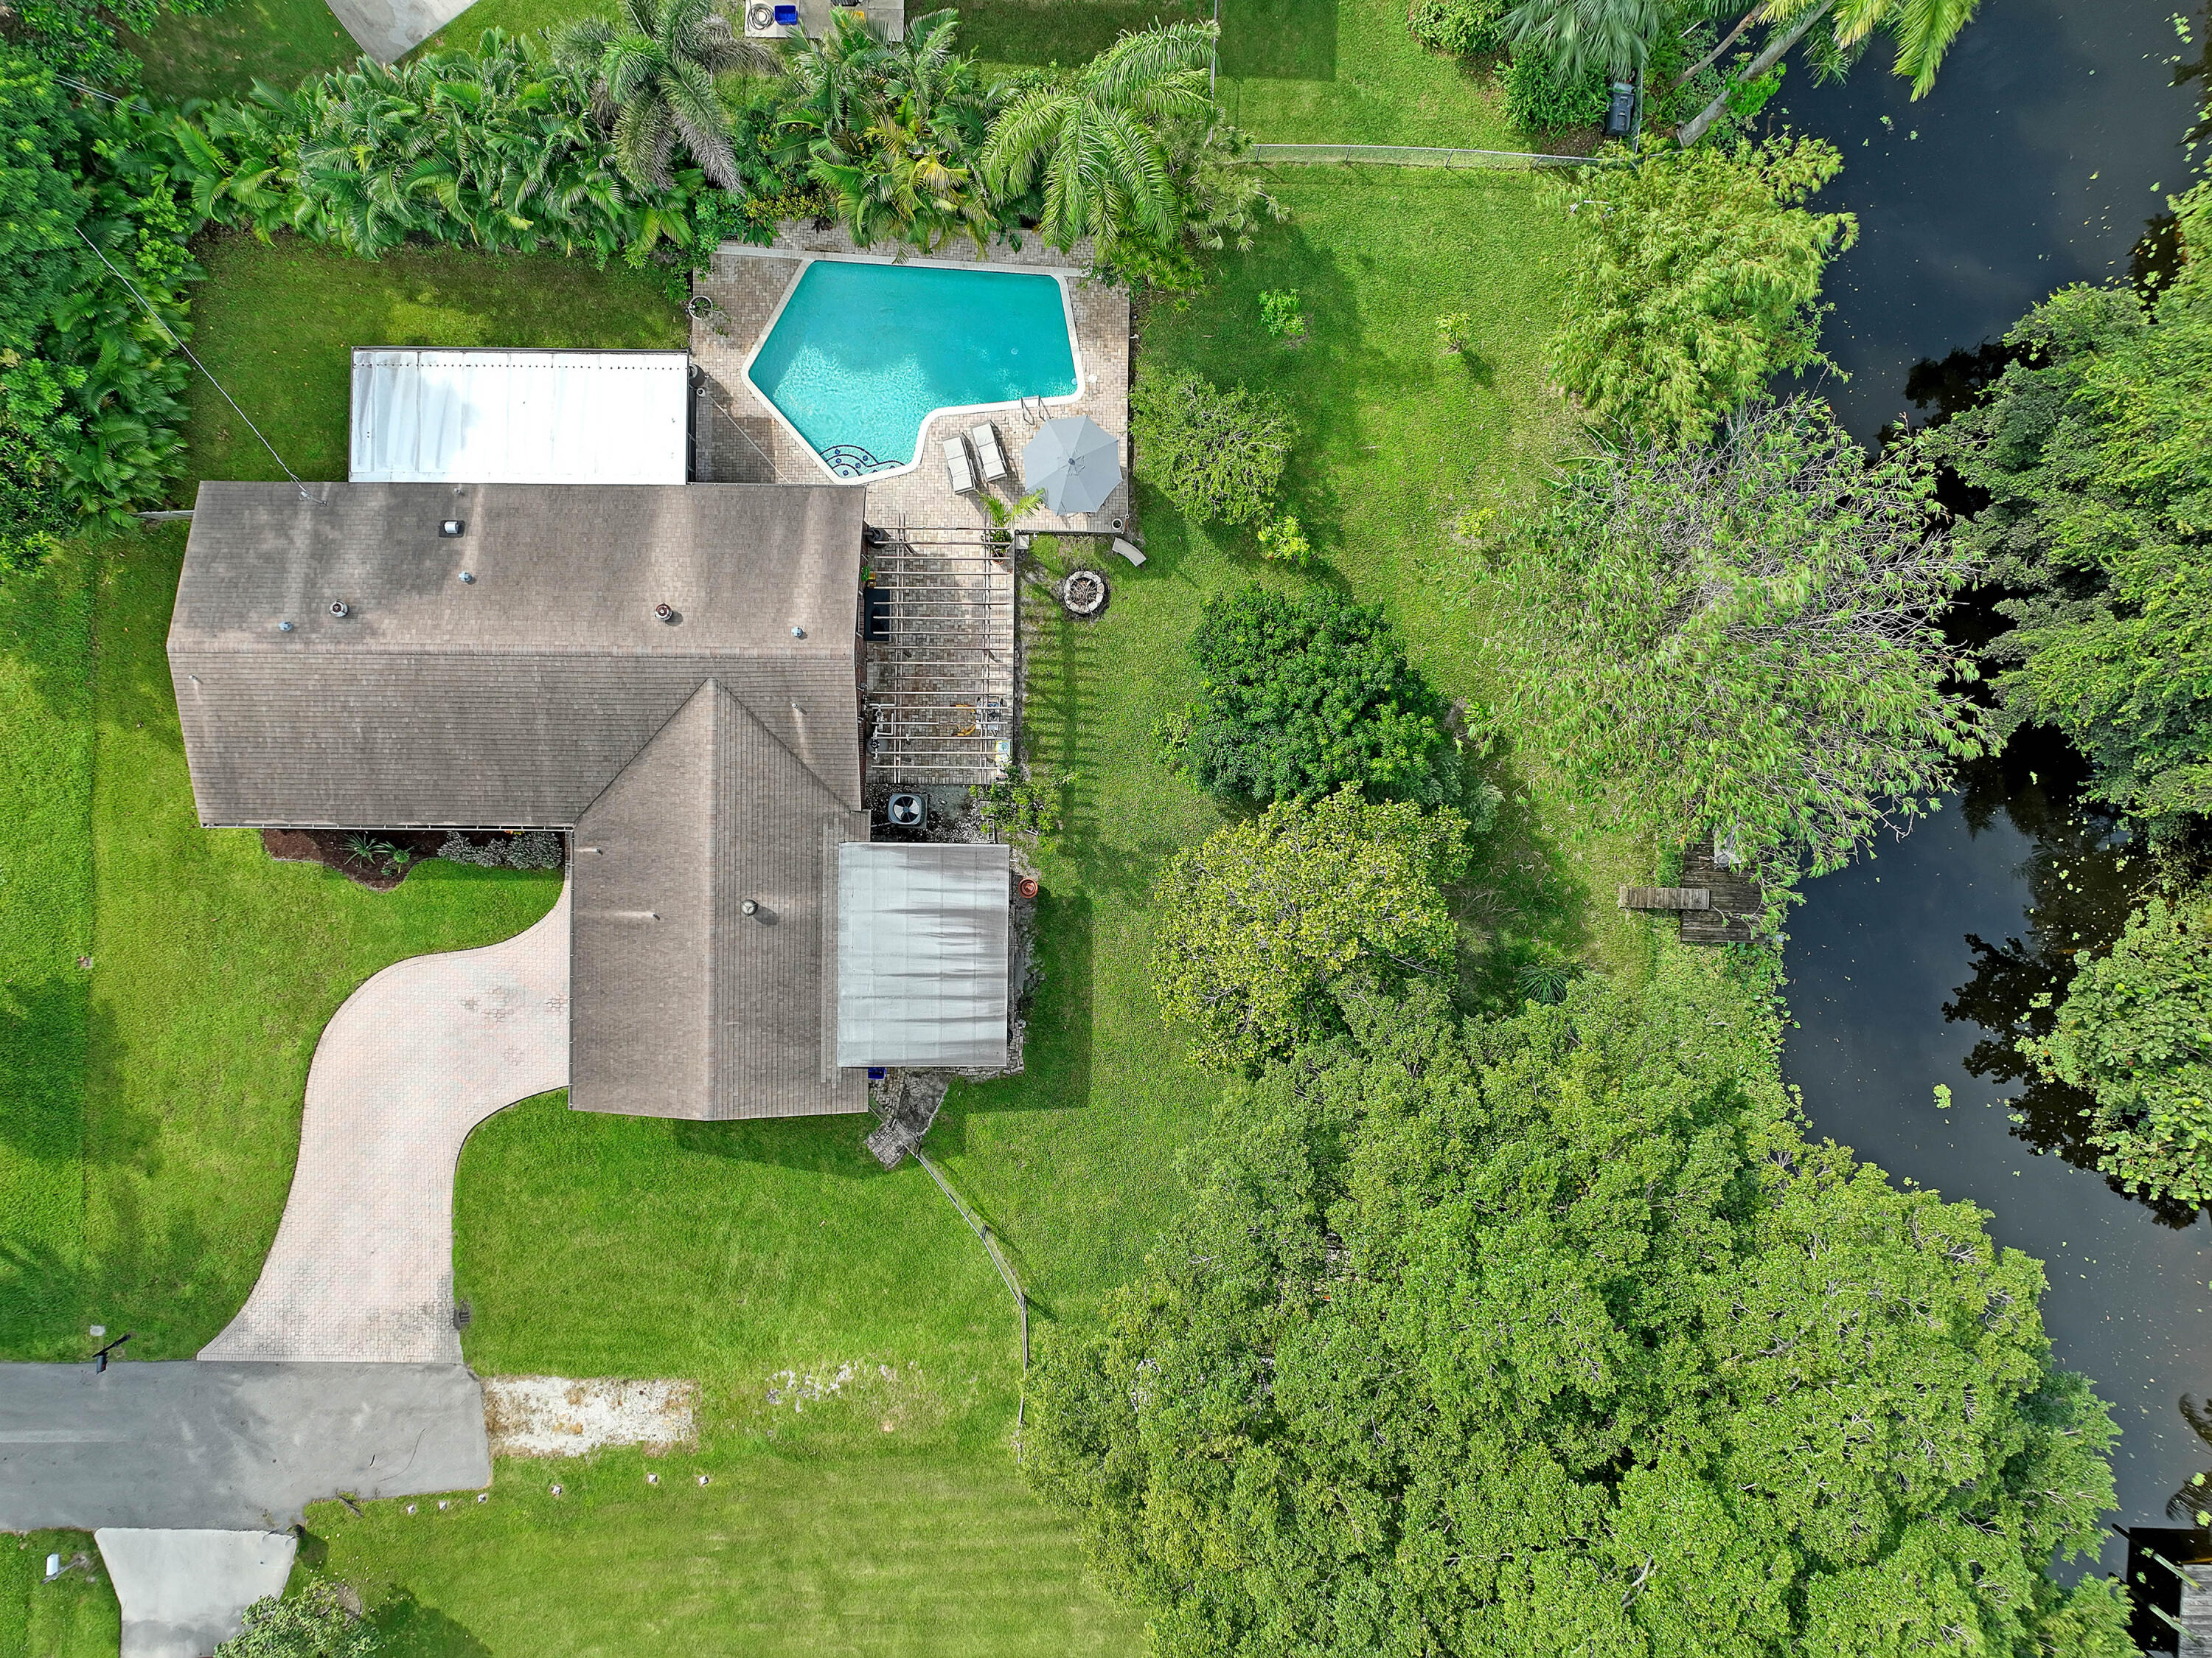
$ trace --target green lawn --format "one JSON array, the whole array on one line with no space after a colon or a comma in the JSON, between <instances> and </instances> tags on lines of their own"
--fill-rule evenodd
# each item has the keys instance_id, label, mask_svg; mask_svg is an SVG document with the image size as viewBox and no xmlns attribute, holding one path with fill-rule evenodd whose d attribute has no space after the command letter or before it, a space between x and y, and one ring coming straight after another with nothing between
<instances>
[{"instance_id":1,"label":"green lawn","mask_svg":"<svg viewBox=\"0 0 2212 1658\"><path fill-rule=\"evenodd\" d=\"M143 60L145 88L154 98L179 103L191 98L245 97L257 77L287 90L313 74L353 63L360 51L323 0L230 0L221 10L200 15L164 15L146 37L126 37L126 44Z\"/></svg>"},{"instance_id":2,"label":"green lawn","mask_svg":"<svg viewBox=\"0 0 2212 1658\"><path fill-rule=\"evenodd\" d=\"M346 475L350 352L356 346L617 346L680 350L689 339L683 315L652 277L617 265L599 272L587 262L544 256L489 257L453 249L403 249L371 262L288 238L272 248L241 234L209 238L200 251L209 277L194 293L193 320L203 358L301 478L340 479ZM222 400L199 381L195 385L185 500L199 478L276 479L283 475L269 452Z\"/></svg>"},{"instance_id":3,"label":"green lawn","mask_svg":"<svg viewBox=\"0 0 2212 1658\"><path fill-rule=\"evenodd\" d=\"M0 1539L0 1658L114 1658L120 1638L119 1606L88 1533L49 1531ZM68 1567L52 1582L44 1580L46 1557L52 1552L59 1552ZM74 1564L80 1553L87 1557L84 1566Z\"/></svg>"}]
</instances>

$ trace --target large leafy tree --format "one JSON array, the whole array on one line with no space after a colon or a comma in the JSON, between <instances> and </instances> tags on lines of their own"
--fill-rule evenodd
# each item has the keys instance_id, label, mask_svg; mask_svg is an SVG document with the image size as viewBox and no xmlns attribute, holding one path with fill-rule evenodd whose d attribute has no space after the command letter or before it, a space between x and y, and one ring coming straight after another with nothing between
<instances>
[{"instance_id":1,"label":"large leafy tree","mask_svg":"<svg viewBox=\"0 0 2212 1658\"><path fill-rule=\"evenodd\" d=\"M1274 504L1296 434L1283 399L1272 392L1234 385L1224 389L1193 373L1141 374L1129 397L1132 434L1151 476L1183 513L1203 521L1248 525L1263 517Z\"/></svg>"},{"instance_id":2,"label":"large leafy tree","mask_svg":"<svg viewBox=\"0 0 2212 1658\"><path fill-rule=\"evenodd\" d=\"M1349 787L1315 803L1289 798L1271 807L1257 820L1229 825L1170 863L1157 883L1152 983L1164 1009L1192 1027L1194 1058L1218 1070L1237 1070L1340 1023L1334 988L1346 974L1360 971L1389 983L1443 975L1453 966L1458 936L1443 889L1463 875L1469 858L1469 825L1450 808L1426 814L1408 802L1372 804Z\"/></svg>"},{"instance_id":3,"label":"large leafy tree","mask_svg":"<svg viewBox=\"0 0 2212 1658\"><path fill-rule=\"evenodd\" d=\"M1190 654L1202 678L1200 695L1182 713L1162 723L1175 753L1202 786L1264 804L1279 798L1314 799L1350 783L1378 798L1399 798L1439 805L1457 792L1456 744L1444 728L1444 702L1411 663L1381 607L1360 607L1327 589L1293 597L1253 583L1210 600L1190 641Z\"/></svg>"},{"instance_id":4,"label":"large leafy tree","mask_svg":"<svg viewBox=\"0 0 2212 1658\"><path fill-rule=\"evenodd\" d=\"M1170 246L1181 236L1184 222L1170 131L1178 125L1205 122L1213 113L1206 72L1217 34L1209 22L1162 25L1128 34L1073 74L1023 91L994 120L982 157L985 175L994 192L1018 197L1042 180L1041 229L1048 240L1064 248L1090 235L1106 253L1126 237Z\"/></svg>"},{"instance_id":5,"label":"large leafy tree","mask_svg":"<svg viewBox=\"0 0 2212 1658\"><path fill-rule=\"evenodd\" d=\"M1601 424L1653 442L1703 439L1730 410L1760 391L1775 374L1824 362L1818 350L1820 281L1828 261L1856 241L1857 222L1850 213L1814 214L1802 204L1841 168L1834 148L1810 137L1783 137L1756 146L1654 153L1638 168L1606 174L1599 198L1577 204L1583 245L1569 287L1562 326L1550 346L1554 374Z\"/></svg>"},{"instance_id":6,"label":"large leafy tree","mask_svg":"<svg viewBox=\"0 0 2212 1658\"><path fill-rule=\"evenodd\" d=\"M2212 891L2174 903L2156 898L2132 915L2109 954L2084 961L2064 997L2049 1035L2023 1044L2042 1073L2085 1094L2093 1101L2089 1142L2096 1149L2098 1166L2131 1192L2197 1206L2212 1205Z\"/></svg>"},{"instance_id":7,"label":"large leafy tree","mask_svg":"<svg viewBox=\"0 0 2212 1658\"><path fill-rule=\"evenodd\" d=\"M2094 1552L2112 1492L2109 1417L2081 1378L2054 1368L2038 1310L2041 1265L1990 1241L1980 1210L1890 1185L1842 1149L1803 1141L1775 1070L1776 1026L1753 987L1679 954L1641 991L1585 978L1564 1005L1462 1030L1434 998L1346 996L1354 1037L1305 1047L1227 1094L1197 1161L1193 1199L1096 1331L1047 1349L1031 1393L1024 1467L1074 1515L1101 1574L1145 1612L1163 1658L1251 1658L1291 1653L1407 1658L1597 1653L1650 1658L1855 1658L1940 1650L2119 1658L2129 1648L2124 1597L2095 1576L2063 1591L2050 1571L2053 1553Z\"/></svg>"},{"instance_id":8,"label":"large leafy tree","mask_svg":"<svg viewBox=\"0 0 2212 1658\"><path fill-rule=\"evenodd\" d=\"M242 1632L218 1646L214 1658L370 1658L385 1649L385 1639L374 1625L348 1610L329 1582L313 1579L295 1594L258 1600L244 1611Z\"/></svg>"},{"instance_id":9,"label":"large leafy tree","mask_svg":"<svg viewBox=\"0 0 2212 1658\"><path fill-rule=\"evenodd\" d=\"M1517 697L1549 739L1557 760L1613 802L1619 818L1679 843L1713 833L1781 874L1808 862L1815 873L1838 866L1880 827L1911 820L1945 789L1953 760L1980 753L1985 718L1946 681L1955 667L1937 619L1974 564L1936 529L1928 467L1906 455L1869 458L1819 400L1747 407L1708 446L1605 448L1575 468L1543 506L1509 527L1494 552L1510 595L1507 644L1516 660Z\"/></svg>"},{"instance_id":10,"label":"large leafy tree","mask_svg":"<svg viewBox=\"0 0 2212 1658\"><path fill-rule=\"evenodd\" d=\"M1997 607L2014 625L1990 647L2006 728L2037 722L2057 728L2092 763L2090 794L2143 820L2161 838L2212 809L2212 276L2203 255L2212 246L2212 202L2201 186L2180 204L2186 262L2154 305L2124 286L2067 288L2036 308L2007 338L2019 355L1982 403L1932 434L1931 448L1989 499L1960 531L1961 539L1991 559L1990 577L2008 591Z\"/></svg>"},{"instance_id":11,"label":"large leafy tree","mask_svg":"<svg viewBox=\"0 0 2212 1658\"><path fill-rule=\"evenodd\" d=\"M782 67L776 48L739 34L710 0L621 0L618 19L593 15L573 21L557 35L556 48L564 60L591 73L598 114L611 124L615 157L624 177L640 188L665 191L673 184L672 164L679 150L687 153L713 184L732 190L741 184L726 113L714 84L717 73L740 69L767 70Z\"/></svg>"}]
</instances>

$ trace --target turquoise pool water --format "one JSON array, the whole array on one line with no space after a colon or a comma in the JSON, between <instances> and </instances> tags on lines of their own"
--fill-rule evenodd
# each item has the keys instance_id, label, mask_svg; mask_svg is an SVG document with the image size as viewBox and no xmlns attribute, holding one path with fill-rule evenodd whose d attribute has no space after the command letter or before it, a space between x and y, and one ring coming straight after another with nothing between
<instances>
[{"instance_id":1,"label":"turquoise pool water","mask_svg":"<svg viewBox=\"0 0 2212 1658\"><path fill-rule=\"evenodd\" d=\"M817 259L804 272L748 373L751 381L842 476L910 463L922 423L934 409L1072 394L1078 389L1073 350L1058 281L1045 275Z\"/></svg>"}]
</instances>

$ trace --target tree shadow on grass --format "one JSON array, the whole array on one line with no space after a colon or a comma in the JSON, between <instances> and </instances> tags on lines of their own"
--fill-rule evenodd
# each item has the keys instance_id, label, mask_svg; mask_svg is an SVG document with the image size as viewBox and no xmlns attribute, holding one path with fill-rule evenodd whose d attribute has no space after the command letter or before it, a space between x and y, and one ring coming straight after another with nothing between
<instances>
[{"instance_id":1,"label":"tree shadow on grass","mask_svg":"<svg viewBox=\"0 0 2212 1658\"><path fill-rule=\"evenodd\" d=\"M206 1277L211 1244L195 1217L185 1214L157 1228L146 1224L131 1185L119 1181L104 1202L118 1236L110 1247L78 1255L44 1242L0 1241L0 1351L12 1358L65 1361L85 1357L93 1345L85 1334L90 1322L104 1324L112 1338L131 1331L136 1338L123 1356L134 1359L188 1358L234 1314L240 1298L235 1285Z\"/></svg>"},{"instance_id":2,"label":"tree shadow on grass","mask_svg":"<svg viewBox=\"0 0 2212 1658\"><path fill-rule=\"evenodd\" d=\"M1224 0L1219 61L1220 75L1234 79L1270 79L1331 82L1337 78L1340 0Z\"/></svg>"},{"instance_id":3,"label":"tree shadow on grass","mask_svg":"<svg viewBox=\"0 0 2212 1658\"><path fill-rule=\"evenodd\" d=\"M1455 894L1455 911L1468 936L1462 960L1462 998L1485 1011L1513 1011L1524 999L1522 969L1577 962L1590 947L1587 893L1565 852L1543 824L1529 792L1508 759L1500 757L1484 768L1487 780L1504 794L1491 832L1479 840L1468 880Z\"/></svg>"},{"instance_id":4,"label":"tree shadow on grass","mask_svg":"<svg viewBox=\"0 0 2212 1658\"><path fill-rule=\"evenodd\" d=\"M423 1605L410 1589L401 1588L374 1608L370 1619L383 1638L378 1651L386 1658L490 1658L491 1648L442 1610Z\"/></svg>"}]
</instances>

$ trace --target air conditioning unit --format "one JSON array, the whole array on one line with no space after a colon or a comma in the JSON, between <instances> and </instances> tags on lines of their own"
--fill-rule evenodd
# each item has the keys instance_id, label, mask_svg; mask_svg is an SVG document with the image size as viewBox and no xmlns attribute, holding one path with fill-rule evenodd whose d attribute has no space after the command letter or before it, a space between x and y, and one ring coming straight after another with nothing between
<instances>
[{"instance_id":1,"label":"air conditioning unit","mask_svg":"<svg viewBox=\"0 0 2212 1658\"><path fill-rule=\"evenodd\" d=\"M797 6L790 3L777 3L777 0L746 0L744 13L744 33L749 39L797 37L804 32Z\"/></svg>"}]
</instances>

